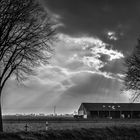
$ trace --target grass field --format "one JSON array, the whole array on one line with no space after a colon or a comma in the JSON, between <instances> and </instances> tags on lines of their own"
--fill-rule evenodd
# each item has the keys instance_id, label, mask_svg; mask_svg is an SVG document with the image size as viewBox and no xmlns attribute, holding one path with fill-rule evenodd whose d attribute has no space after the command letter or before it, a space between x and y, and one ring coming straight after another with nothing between
<instances>
[{"instance_id":1,"label":"grass field","mask_svg":"<svg viewBox=\"0 0 140 140\"><path fill-rule=\"evenodd\" d=\"M0 140L140 140L140 120L92 120L85 121L87 120L59 120L47 121L49 122L48 126L48 130L46 132L46 120L17 120L13 120L15 121L9 120L11 121L4 121L4 133L0 133ZM25 129L26 123L28 126L28 130L26 133Z\"/></svg>"},{"instance_id":2,"label":"grass field","mask_svg":"<svg viewBox=\"0 0 140 140\"><path fill-rule=\"evenodd\" d=\"M60 130L53 130L34 132L24 132L6 133L0 133L0 140L140 140L140 128L135 128L117 127L112 127L108 128L96 128L84 129Z\"/></svg>"},{"instance_id":3,"label":"grass field","mask_svg":"<svg viewBox=\"0 0 140 140\"><path fill-rule=\"evenodd\" d=\"M85 129L94 128L98 128L115 127L119 127L136 128L140 128L140 120L107 120L91 120L86 121L78 120L68 121L60 120L62 121L55 120L57 121L48 121L48 129L53 130L61 130L72 129L87 128ZM7 132L14 132L25 131L25 127L27 123L27 130L30 131L45 131L46 129L46 121L44 120L42 121L38 120L28 121L30 120L24 121L19 121L15 120L17 121L4 121L4 131Z\"/></svg>"}]
</instances>

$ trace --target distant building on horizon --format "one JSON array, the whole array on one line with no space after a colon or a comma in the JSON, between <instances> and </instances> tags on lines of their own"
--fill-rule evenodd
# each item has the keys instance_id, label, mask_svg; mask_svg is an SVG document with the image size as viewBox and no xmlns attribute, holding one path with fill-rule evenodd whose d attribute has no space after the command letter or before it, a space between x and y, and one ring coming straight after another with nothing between
<instances>
[{"instance_id":1,"label":"distant building on horizon","mask_svg":"<svg viewBox=\"0 0 140 140\"><path fill-rule=\"evenodd\" d=\"M78 115L83 117L84 118L111 118L109 119L118 118L128 118L126 119L135 118L140 118L140 103L81 103L81 104L78 110Z\"/></svg>"}]
</instances>

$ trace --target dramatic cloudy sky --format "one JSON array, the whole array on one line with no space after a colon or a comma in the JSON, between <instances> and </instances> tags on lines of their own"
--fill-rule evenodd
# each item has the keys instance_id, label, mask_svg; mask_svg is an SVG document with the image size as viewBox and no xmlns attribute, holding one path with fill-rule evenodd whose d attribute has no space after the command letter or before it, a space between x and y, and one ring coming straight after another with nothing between
<instances>
[{"instance_id":1,"label":"dramatic cloudy sky","mask_svg":"<svg viewBox=\"0 0 140 140\"><path fill-rule=\"evenodd\" d=\"M14 80L10 80L5 87L3 97L3 111L5 114L10 113L53 113L54 106L56 106L56 113L71 113L78 109L81 102L129 102L129 95L121 93L120 89L122 89L122 74L124 70L123 61L126 55L130 53L132 49L136 44L140 31L140 0L65 0L44 0L42 3L48 11L51 17L51 20L56 24L58 40L54 45L55 49L54 55L49 65L37 68L37 76L32 77L22 85L18 85Z\"/></svg>"}]
</instances>

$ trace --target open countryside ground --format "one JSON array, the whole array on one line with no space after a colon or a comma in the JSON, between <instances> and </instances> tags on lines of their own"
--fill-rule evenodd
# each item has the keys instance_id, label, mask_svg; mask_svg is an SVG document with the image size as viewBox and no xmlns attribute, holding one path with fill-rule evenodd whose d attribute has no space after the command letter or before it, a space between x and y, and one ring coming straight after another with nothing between
<instances>
[{"instance_id":1,"label":"open countryside ground","mask_svg":"<svg viewBox=\"0 0 140 140\"><path fill-rule=\"evenodd\" d=\"M81 129L63 130L53 130L34 132L20 132L10 133L4 132L6 133L0 133L0 140L140 140L140 128L136 128L118 127L112 127L108 128L99 128Z\"/></svg>"},{"instance_id":2,"label":"open countryside ground","mask_svg":"<svg viewBox=\"0 0 140 140\"><path fill-rule=\"evenodd\" d=\"M51 130L59 130L74 129L87 128L85 129L94 128L98 128L115 127L119 127L136 128L140 128L140 120L91 120L87 121L85 120L81 121L83 120L62 121L64 120L58 121L59 120L53 121L47 121L48 123L48 125L46 125L46 121L44 120L38 121L40 120L29 120L19 121L15 120L17 121L4 121L4 131L7 132L12 132L25 131L27 125L27 130L30 131L42 131L46 130L46 127Z\"/></svg>"}]
</instances>

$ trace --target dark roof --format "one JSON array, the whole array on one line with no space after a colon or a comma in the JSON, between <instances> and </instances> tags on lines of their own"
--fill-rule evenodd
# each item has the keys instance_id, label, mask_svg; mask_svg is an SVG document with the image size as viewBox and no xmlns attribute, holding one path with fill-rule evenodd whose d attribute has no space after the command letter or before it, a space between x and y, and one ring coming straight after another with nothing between
<instances>
[{"instance_id":1,"label":"dark roof","mask_svg":"<svg viewBox=\"0 0 140 140\"><path fill-rule=\"evenodd\" d=\"M88 111L100 111L105 110L103 111L108 110L106 111L111 110L114 111L112 110L116 111L118 110L119 111L132 111L130 110L136 111L140 111L140 103L82 103L81 106L83 107Z\"/></svg>"}]
</instances>

